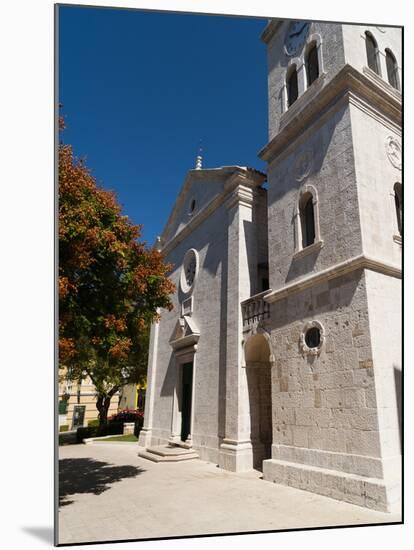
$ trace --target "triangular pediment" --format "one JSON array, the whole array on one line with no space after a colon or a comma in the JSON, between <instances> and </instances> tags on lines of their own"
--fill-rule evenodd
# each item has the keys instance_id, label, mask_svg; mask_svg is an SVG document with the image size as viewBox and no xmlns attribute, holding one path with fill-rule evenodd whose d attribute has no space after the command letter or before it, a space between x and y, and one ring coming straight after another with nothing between
<instances>
[{"instance_id":1,"label":"triangular pediment","mask_svg":"<svg viewBox=\"0 0 414 550\"><path fill-rule=\"evenodd\" d=\"M222 192L227 174L219 169L212 169L210 170L191 170L188 174L181 190L174 205L173 209L161 236L163 244L167 242L185 227L192 217L202 210L214 197ZM191 212L192 201L194 201L194 212Z\"/></svg>"},{"instance_id":2,"label":"triangular pediment","mask_svg":"<svg viewBox=\"0 0 414 550\"><path fill-rule=\"evenodd\" d=\"M200 334L200 332L196 324L192 318L188 316L184 316L179 318L175 326L169 341L170 345L175 349L195 345L198 341Z\"/></svg>"},{"instance_id":3,"label":"triangular pediment","mask_svg":"<svg viewBox=\"0 0 414 550\"><path fill-rule=\"evenodd\" d=\"M248 174L251 181L255 181L255 185L260 185L265 178L264 174L250 168L235 166L225 166L218 168L202 169L189 171L161 236L161 241L163 246L184 229L192 219L197 217L201 213L219 196L225 192L226 183L235 173Z\"/></svg>"}]
</instances>

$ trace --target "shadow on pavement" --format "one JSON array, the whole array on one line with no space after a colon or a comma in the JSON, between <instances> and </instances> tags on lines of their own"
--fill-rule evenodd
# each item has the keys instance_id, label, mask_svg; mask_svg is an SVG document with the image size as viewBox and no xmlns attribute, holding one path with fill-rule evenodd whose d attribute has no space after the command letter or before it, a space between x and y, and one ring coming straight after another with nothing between
<instances>
[{"instance_id":1,"label":"shadow on pavement","mask_svg":"<svg viewBox=\"0 0 414 550\"><path fill-rule=\"evenodd\" d=\"M125 478L133 478L146 470L130 465L116 466L89 458L67 458L59 461L59 506L70 505L73 501L68 499L68 496L78 493L90 493L98 495L110 488L110 484L121 480Z\"/></svg>"}]
</instances>

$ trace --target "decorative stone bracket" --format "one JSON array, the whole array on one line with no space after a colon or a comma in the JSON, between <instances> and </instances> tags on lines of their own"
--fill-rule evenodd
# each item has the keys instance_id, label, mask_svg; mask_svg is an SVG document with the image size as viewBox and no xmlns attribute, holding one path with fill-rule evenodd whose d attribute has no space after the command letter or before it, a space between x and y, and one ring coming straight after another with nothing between
<instances>
[{"instance_id":1,"label":"decorative stone bracket","mask_svg":"<svg viewBox=\"0 0 414 550\"><path fill-rule=\"evenodd\" d=\"M183 317L178 319L172 334L170 338L169 343L174 350L176 350L193 346L195 349L200 336L200 332L196 324L192 318L186 315Z\"/></svg>"}]
</instances>

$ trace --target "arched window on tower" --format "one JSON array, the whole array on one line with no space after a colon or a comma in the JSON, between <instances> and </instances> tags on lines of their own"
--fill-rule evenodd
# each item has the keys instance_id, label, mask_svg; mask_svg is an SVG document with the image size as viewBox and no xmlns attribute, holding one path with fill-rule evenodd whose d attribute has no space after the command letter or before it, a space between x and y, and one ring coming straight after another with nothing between
<instances>
[{"instance_id":1,"label":"arched window on tower","mask_svg":"<svg viewBox=\"0 0 414 550\"><path fill-rule=\"evenodd\" d=\"M386 57L386 61L387 73L389 84L395 88L395 89L399 90L398 71L398 66L394 54L387 48L385 51Z\"/></svg>"},{"instance_id":2,"label":"arched window on tower","mask_svg":"<svg viewBox=\"0 0 414 550\"><path fill-rule=\"evenodd\" d=\"M307 83L309 87L319 76L319 70L318 55L317 46L315 42L313 42L308 50L306 57L306 65Z\"/></svg>"},{"instance_id":3,"label":"arched window on tower","mask_svg":"<svg viewBox=\"0 0 414 550\"><path fill-rule=\"evenodd\" d=\"M372 70L377 74L380 75L378 63L378 49L377 44L373 36L370 32L366 31L365 34L366 50L368 67Z\"/></svg>"},{"instance_id":4,"label":"arched window on tower","mask_svg":"<svg viewBox=\"0 0 414 550\"><path fill-rule=\"evenodd\" d=\"M401 183L397 182L394 186L394 197L396 213L397 224L399 235L402 236L402 187Z\"/></svg>"},{"instance_id":5,"label":"arched window on tower","mask_svg":"<svg viewBox=\"0 0 414 550\"><path fill-rule=\"evenodd\" d=\"M311 245L315 242L315 219L314 212L313 197L311 193L307 191L301 198L299 206L300 221L301 225L302 243L302 247L304 248Z\"/></svg>"},{"instance_id":6,"label":"arched window on tower","mask_svg":"<svg viewBox=\"0 0 414 550\"><path fill-rule=\"evenodd\" d=\"M298 97L298 81L297 70L294 64L288 74L286 83L287 89L287 103L289 108L295 101Z\"/></svg>"}]
</instances>

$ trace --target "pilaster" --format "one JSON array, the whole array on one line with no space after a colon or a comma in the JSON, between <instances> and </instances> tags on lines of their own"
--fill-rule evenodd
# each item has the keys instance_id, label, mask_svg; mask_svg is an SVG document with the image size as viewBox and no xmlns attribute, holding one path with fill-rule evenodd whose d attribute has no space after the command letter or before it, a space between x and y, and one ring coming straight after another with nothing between
<instances>
[{"instance_id":1,"label":"pilaster","mask_svg":"<svg viewBox=\"0 0 414 550\"><path fill-rule=\"evenodd\" d=\"M155 388L155 384L157 365L158 339L159 335L159 322L156 322L151 325L149 352L147 379L147 392L145 404L144 425L139 434L139 446L146 447L151 446L152 429L154 408Z\"/></svg>"},{"instance_id":2,"label":"pilaster","mask_svg":"<svg viewBox=\"0 0 414 550\"><path fill-rule=\"evenodd\" d=\"M227 202L229 222L228 229L228 258L227 311L226 382L226 412L225 437L220 447L219 466L225 469L233 471L242 471L251 469L253 465L252 450L250 439L250 421L248 407L248 399L246 373L242 366L242 319L241 302L250 297L255 278L255 271L257 267L257 250L254 226L252 222L252 211L255 193L253 189L240 183L234 189Z\"/></svg>"}]
</instances>

